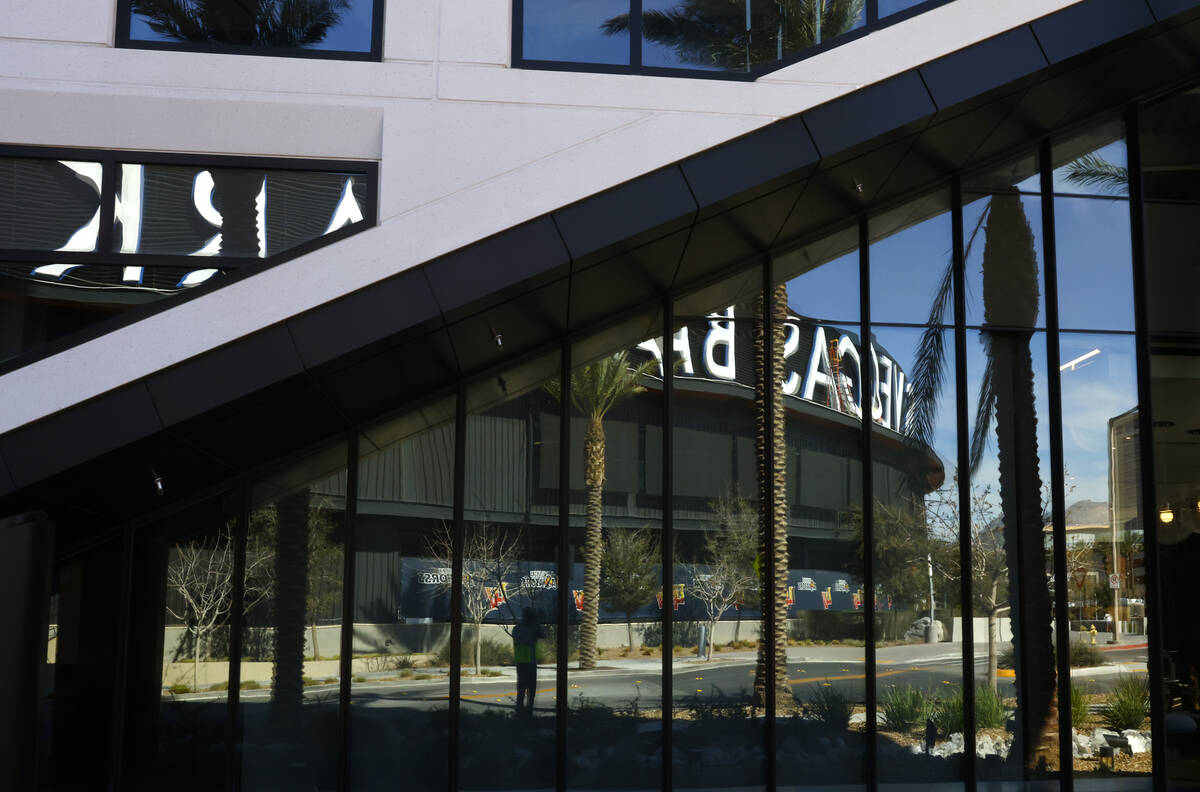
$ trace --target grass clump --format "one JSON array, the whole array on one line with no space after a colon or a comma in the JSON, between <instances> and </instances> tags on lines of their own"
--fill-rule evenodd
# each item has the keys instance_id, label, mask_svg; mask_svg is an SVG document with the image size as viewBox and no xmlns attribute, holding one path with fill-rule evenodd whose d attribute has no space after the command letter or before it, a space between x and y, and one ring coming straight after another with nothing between
<instances>
[{"instance_id":1,"label":"grass clump","mask_svg":"<svg viewBox=\"0 0 1200 792\"><path fill-rule=\"evenodd\" d=\"M184 683L174 683L169 688L169 692L175 695L187 694L193 692L190 686Z\"/></svg>"},{"instance_id":2,"label":"grass clump","mask_svg":"<svg viewBox=\"0 0 1200 792\"><path fill-rule=\"evenodd\" d=\"M977 729L1003 728L1007 717L1007 713L999 696L991 687L985 684L977 687L975 694L975 716ZM945 699L940 699L932 706L932 717L939 733L946 734L964 731L963 696L961 690L957 690Z\"/></svg>"},{"instance_id":3,"label":"grass clump","mask_svg":"<svg viewBox=\"0 0 1200 792\"><path fill-rule=\"evenodd\" d=\"M359 675L354 675L352 678L352 682L357 683L364 683L367 681L366 677Z\"/></svg>"},{"instance_id":4,"label":"grass clump","mask_svg":"<svg viewBox=\"0 0 1200 792\"><path fill-rule=\"evenodd\" d=\"M1070 691L1070 703L1072 724L1077 730L1089 715L1089 697L1085 695L1080 687L1072 684Z\"/></svg>"},{"instance_id":5,"label":"grass clump","mask_svg":"<svg viewBox=\"0 0 1200 792\"><path fill-rule=\"evenodd\" d=\"M833 686L823 686L812 691L806 698L803 705L807 715L819 721L829 728L836 730L848 730L852 707L850 701L843 693Z\"/></svg>"},{"instance_id":6,"label":"grass clump","mask_svg":"<svg viewBox=\"0 0 1200 792\"><path fill-rule=\"evenodd\" d=\"M926 695L918 689L910 685L903 686L890 686L883 691L879 698L879 707L885 712L887 728L892 731L909 732L924 721L927 709Z\"/></svg>"},{"instance_id":7,"label":"grass clump","mask_svg":"<svg viewBox=\"0 0 1200 792\"><path fill-rule=\"evenodd\" d=\"M262 686L257 680L248 680L240 682L239 687L240 690L258 690L262 688Z\"/></svg>"},{"instance_id":8,"label":"grass clump","mask_svg":"<svg viewBox=\"0 0 1200 792\"><path fill-rule=\"evenodd\" d=\"M1079 642L1072 642L1070 645L1069 662L1071 667L1093 667L1105 664L1103 654L1095 647L1085 643Z\"/></svg>"},{"instance_id":9,"label":"grass clump","mask_svg":"<svg viewBox=\"0 0 1200 792\"><path fill-rule=\"evenodd\" d=\"M1101 711L1101 718L1105 725L1114 730L1139 729L1146 717L1149 706L1149 691L1146 679L1133 676L1122 675L1118 679L1112 693Z\"/></svg>"}]
</instances>

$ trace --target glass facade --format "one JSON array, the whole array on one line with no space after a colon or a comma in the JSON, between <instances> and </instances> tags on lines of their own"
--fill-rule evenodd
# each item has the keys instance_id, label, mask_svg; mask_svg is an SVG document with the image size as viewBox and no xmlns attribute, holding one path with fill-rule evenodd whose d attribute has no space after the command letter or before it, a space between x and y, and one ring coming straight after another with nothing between
<instances>
[{"instance_id":1,"label":"glass facade","mask_svg":"<svg viewBox=\"0 0 1200 792\"><path fill-rule=\"evenodd\" d=\"M675 0L516 0L518 25L514 31L514 62L531 68L543 64L568 64L590 70L736 77L761 74L874 29L947 1L941 0Z\"/></svg>"},{"instance_id":2,"label":"glass facade","mask_svg":"<svg viewBox=\"0 0 1200 792\"><path fill-rule=\"evenodd\" d=\"M375 170L362 163L306 163L307 169L298 169L291 163L244 161L181 164L174 158L140 156L132 162L113 152L90 152L91 159L75 159L76 153L62 152L63 158L6 157L0 148L0 363L147 304L178 295L206 282L218 283L238 268L279 257L348 227L358 231L374 223Z\"/></svg>"},{"instance_id":3,"label":"glass facade","mask_svg":"<svg viewBox=\"0 0 1200 792\"><path fill-rule=\"evenodd\" d=\"M480 376L196 501L129 526L125 547L100 546L58 565L43 707L51 788L71 786L73 768L57 761L83 742L74 724L119 721L122 788L386 789L398 783L417 789L911 789L1188 788L1196 777L1199 643L1184 584L1198 556L1200 335L1187 303L1195 277L1187 222L1194 200L1196 92L1190 90L1058 138L753 262ZM130 580L128 637L80 636L80 618L113 628L112 603L83 601L84 580L121 557ZM88 687L89 667L121 678L119 690Z\"/></svg>"},{"instance_id":4,"label":"glass facade","mask_svg":"<svg viewBox=\"0 0 1200 792\"><path fill-rule=\"evenodd\" d=\"M121 0L118 4L119 45L263 55L318 56L351 59L380 59L380 36L377 32L382 21L383 0L269 0L252 3L230 2L207 2L203 0Z\"/></svg>"}]
</instances>

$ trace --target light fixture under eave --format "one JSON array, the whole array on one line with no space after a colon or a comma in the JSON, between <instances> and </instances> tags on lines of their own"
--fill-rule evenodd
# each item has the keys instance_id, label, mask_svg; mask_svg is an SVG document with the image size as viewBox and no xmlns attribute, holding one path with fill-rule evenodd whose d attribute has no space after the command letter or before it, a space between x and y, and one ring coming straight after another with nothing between
<instances>
[{"instance_id":1,"label":"light fixture under eave","mask_svg":"<svg viewBox=\"0 0 1200 792\"><path fill-rule=\"evenodd\" d=\"M1174 512L1169 508L1163 508L1159 513L1160 522L1165 525L1171 524L1174 520Z\"/></svg>"}]
</instances>

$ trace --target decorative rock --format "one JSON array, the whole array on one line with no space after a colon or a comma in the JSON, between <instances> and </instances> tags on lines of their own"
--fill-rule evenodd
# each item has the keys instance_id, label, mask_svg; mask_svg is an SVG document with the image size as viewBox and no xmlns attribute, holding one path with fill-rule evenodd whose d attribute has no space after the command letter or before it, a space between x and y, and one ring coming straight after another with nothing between
<instances>
[{"instance_id":1,"label":"decorative rock","mask_svg":"<svg viewBox=\"0 0 1200 792\"><path fill-rule=\"evenodd\" d=\"M1151 744L1150 733L1137 731L1138 730L1126 730L1121 733L1129 744L1131 752L1135 754L1147 752L1151 749Z\"/></svg>"},{"instance_id":2,"label":"decorative rock","mask_svg":"<svg viewBox=\"0 0 1200 792\"><path fill-rule=\"evenodd\" d=\"M930 625L930 620L927 616L916 619L905 633L904 638L910 640L925 641L926 629ZM943 625L939 620L934 622L935 639L939 642L943 640L945 631Z\"/></svg>"}]
</instances>

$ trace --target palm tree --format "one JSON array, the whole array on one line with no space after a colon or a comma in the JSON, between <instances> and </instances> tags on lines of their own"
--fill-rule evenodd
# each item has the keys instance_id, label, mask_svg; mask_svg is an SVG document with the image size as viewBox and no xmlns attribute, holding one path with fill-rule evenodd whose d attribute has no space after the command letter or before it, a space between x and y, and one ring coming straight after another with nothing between
<instances>
[{"instance_id":1,"label":"palm tree","mask_svg":"<svg viewBox=\"0 0 1200 792\"><path fill-rule=\"evenodd\" d=\"M1038 311L1038 264L1032 230L1017 193L994 194L967 242L968 252L981 231L985 245L982 258L984 318L981 342L984 346L986 362L981 381L969 454L970 472L978 471L994 427L999 469L998 485L1010 592L1020 605L1011 609L1013 641L1021 672L1016 683L1022 723L1023 747L1010 756L1032 770L1045 755L1041 748L1057 732L1056 681L1051 638L1052 605L1047 584L1038 458L1032 343ZM948 268L936 294L913 373L907 429L910 443L917 449L931 447L945 360L943 324L951 296L952 269Z\"/></svg>"},{"instance_id":2,"label":"palm tree","mask_svg":"<svg viewBox=\"0 0 1200 792\"><path fill-rule=\"evenodd\" d=\"M751 0L681 0L675 7L664 10L645 10L642 15L642 34L645 39L674 49L679 62L694 64L701 67L748 71L755 66L781 59L787 54L801 50L851 30L862 22L865 0L777 0L752 7ZM625 14L612 17L601 24L601 30L609 36L628 32L629 16Z\"/></svg>"},{"instance_id":3,"label":"palm tree","mask_svg":"<svg viewBox=\"0 0 1200 792\"><path fill-rule=\"evenodd\" d=\"M601 573L603 554L602 521L603 513L602 496L605 479L605 438L603 420L612 407L624 397L644 391L640 379L659 364L652 356L638 365L630 365L627 350L575 369L570 377L570 402L587 420L584 443L586 500L586 528L584 546L584 599L580 633L580 669L589 670L595 668ZM562 402L561 382L553 380L545 386L554 398ZM560 482L560 486L568 486L568 482Z\"/></svg>"},{"instance_id":4,"label":"palm tree","mask_svg":"<svg viewBox=\"0 0 1200 792\"><path fill-rule=\"evenodd\" d=\"M340 23L342 13L349 7L349 0L131 0L131 13L143 18L152 31L165 38L193 43L294 48L317 44L324 40L329 31Z\"/></svg>"},{"instance_id":5,"label":"palm tree","mask_svg":"<svg viewBox=\"0 0 1200 792\"><path fill-rule=\"evenodd\" d=\"M779 699L778 692L789 690L786 663L787 641L787 590L789 567L788 536L787 527L785 417L783 402L783 384L786 374L784 355L788 301L787 284L775 285L770 294L769 315L773 323L771 371L766 371L766 310L760 311L762 321L755 323L754 338L756 456L760 509L759 553L761 559L772 558L771 579L765 579L766 568L759 570L762 589L770 592L770 606L773 610L773 655L769 655L766 636L759 640L754 685L754 703L756 707L769 707L787 699ZM775 675L776 702L767 701L766 683L768 672ZM765 386L768 376L773 386L769 403ZM773 474L768 478L768 461L773 465Z\"/></svg>"}]
</instances>

